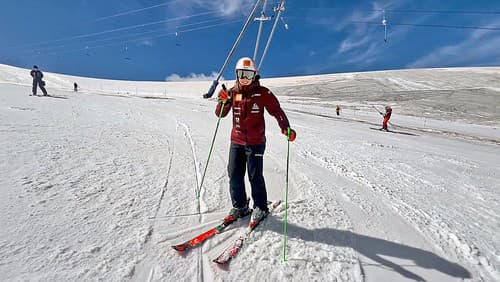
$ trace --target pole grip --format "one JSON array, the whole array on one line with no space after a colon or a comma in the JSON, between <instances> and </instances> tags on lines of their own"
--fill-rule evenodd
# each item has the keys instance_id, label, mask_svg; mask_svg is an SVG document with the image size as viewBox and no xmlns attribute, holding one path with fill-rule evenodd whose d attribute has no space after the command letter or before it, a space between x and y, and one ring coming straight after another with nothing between
<instances>
[{"instance_id":1,"label":"pole grip","mask_svg":"<svg viewBox=\"0 0 500 282\"><path fill-rule=\"evenodd\" d=\"M217 87L219 82L217 81L219 80L214 80L210 88L207 93L203 95L203 98L207 99L213 96L214 93Z\"/></svg>"}]
</instances>

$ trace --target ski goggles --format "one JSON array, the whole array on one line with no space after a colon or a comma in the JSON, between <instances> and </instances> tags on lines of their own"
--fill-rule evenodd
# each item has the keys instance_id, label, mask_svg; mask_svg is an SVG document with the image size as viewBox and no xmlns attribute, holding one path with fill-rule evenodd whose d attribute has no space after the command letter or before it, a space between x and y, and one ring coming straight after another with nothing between
<instances>
[{"instance_id":1,"label":"ski goggles","mask_svg":"<svg viewBox=\"0 0 500 282\"><path fill-rule=\"evenodd\" d=\"M253 80L256 74L256 72L251 70L236 70L236 74L238 79L246 79Z\"/></svg>"}]
</instances>

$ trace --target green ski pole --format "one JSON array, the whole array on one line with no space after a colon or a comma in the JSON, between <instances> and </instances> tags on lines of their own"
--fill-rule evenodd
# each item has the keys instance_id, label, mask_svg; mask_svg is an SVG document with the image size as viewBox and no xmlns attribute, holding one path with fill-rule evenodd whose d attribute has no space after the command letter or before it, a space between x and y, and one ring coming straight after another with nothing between
<instances>
[{"instance_id":1,"label":"green ski pole","mask_svg":"<svg viewBox=\"0 0 500 282\"><path fill-rule=\"evenodd\" d=\"M284 225L284 229L283 234L284 232L283 253L283 262L286 262L286 251L287 231L287 221L288 201L288 186L289 182L288 178L289 172L289 161L290 141L290 133L291 135L290 127L288 127L287 132L287 159L286 172L285 193L285 210Z\"/></svg>"},{"instance_id":2,"label":"green ski pole","mask_svg":"<svg viewBox=\"0 0 500 282\"><path fill-rule=\"evenodd\" d=\"M225 104L226 104L227 100L222 102L222 104L217 123L214 135L212 140L211 145L206 163L202 177L199 188L197 191L196 196L198 200L199 198L202 187L206 173L213 148L217 133L224 108ZM222 85L223 90L227 92L227 87L223 84ZM230 97L227 98L230 99Z\"/></svg>"}]
</instances>

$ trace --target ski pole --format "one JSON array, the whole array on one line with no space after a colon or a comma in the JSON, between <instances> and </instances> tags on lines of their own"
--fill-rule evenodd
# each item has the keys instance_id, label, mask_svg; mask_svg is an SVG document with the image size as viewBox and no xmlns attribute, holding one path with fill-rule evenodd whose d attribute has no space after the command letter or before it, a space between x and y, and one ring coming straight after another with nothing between
<instances>
[{"instance_id":1,"label":"ski pole","mask_svg":"<svg viewBox=\"0 0 500 282\"><path fill-rule=\"evenodd\" d=\"M287 227L287 221L288 201L288 186L289 182L288 178L289 172L289 161L290 141L291 130L288 126L287 133L287 160L286 171L285 192L285 212L283 232L284 233L283 252L283 262L286 262L286 255Z\"/></svg>"},{"instance_id":2,"label":"ski pole","mask_svg":"<svg viewBox=\"0 0 500 282\"><path fill-rule=\"evenodd\" d=\"M206 99L211 97L214 93L217 86L219 82L218 82L224 71L229 61L232 57L242 38L244 34L248 28L250 24L251 23L255 13L262 0L258 0L255 4L240 33L237 39L229 53L225 61L216 78L213 82L207 93L202 96Z\"/></svg>"},{"instance_id":3,"label":"ski pole","mask_svg":"<svg viewBox=\"0 0 500 282\"><path fill-rule=\"evenodd\" d=\"M224 107L227 101L228 100L226 100L222 102L222 104L221 109L219 114L217 123L216 127L211 144L211 145L206 163L202 177L199 188L196 194L198 200L199 198L202 187L206 173L213 148L216 137L223 111L224 111ZM227 88L223 83L222 86L223 90L227 92ZM229 96L228 99L230 98Z\"/></svg>"},{"instance_id":4,"label":"ski pole","mask_svg":"<svg viewBox=\"0 0 500 282\"><path fill-rule=\"evenodd\" d=\"M377 110L377 113L378 111L381 115L385 115L374 106L371 106ZM393 124L389 121L388 120L388 124L394 127L398 127L397 126Z\"/></svg>"},{"instance_id":5,"label":"ski pole","mask_svg":"<svg viewBox=\"0 0 500 282\"><path fill-rule=\"evenodd\" d=\"M380 111L374 106L372 106L374 109L382 115L384 114Z\"/></svg>"}]
</instances>

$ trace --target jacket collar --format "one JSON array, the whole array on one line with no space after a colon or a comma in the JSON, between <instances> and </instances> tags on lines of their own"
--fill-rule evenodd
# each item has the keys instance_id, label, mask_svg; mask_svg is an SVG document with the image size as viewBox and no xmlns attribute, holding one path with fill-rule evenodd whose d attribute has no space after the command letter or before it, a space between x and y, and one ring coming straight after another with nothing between
<instances>
[{"instance_id":1,"label":"jacket collar","mask_svg":"<svg viewBox=\"0 0 500 282\"><path fill-rule=\"evenodd\" d=\"M244 86L245 85L240 85L238 82L236 83L237 89L240 93L241 92L245 93L250 91L256 88L260 87L260 83L257 79L257 81L253 81L251 84Z\"/></svg>"}]
</instances>

